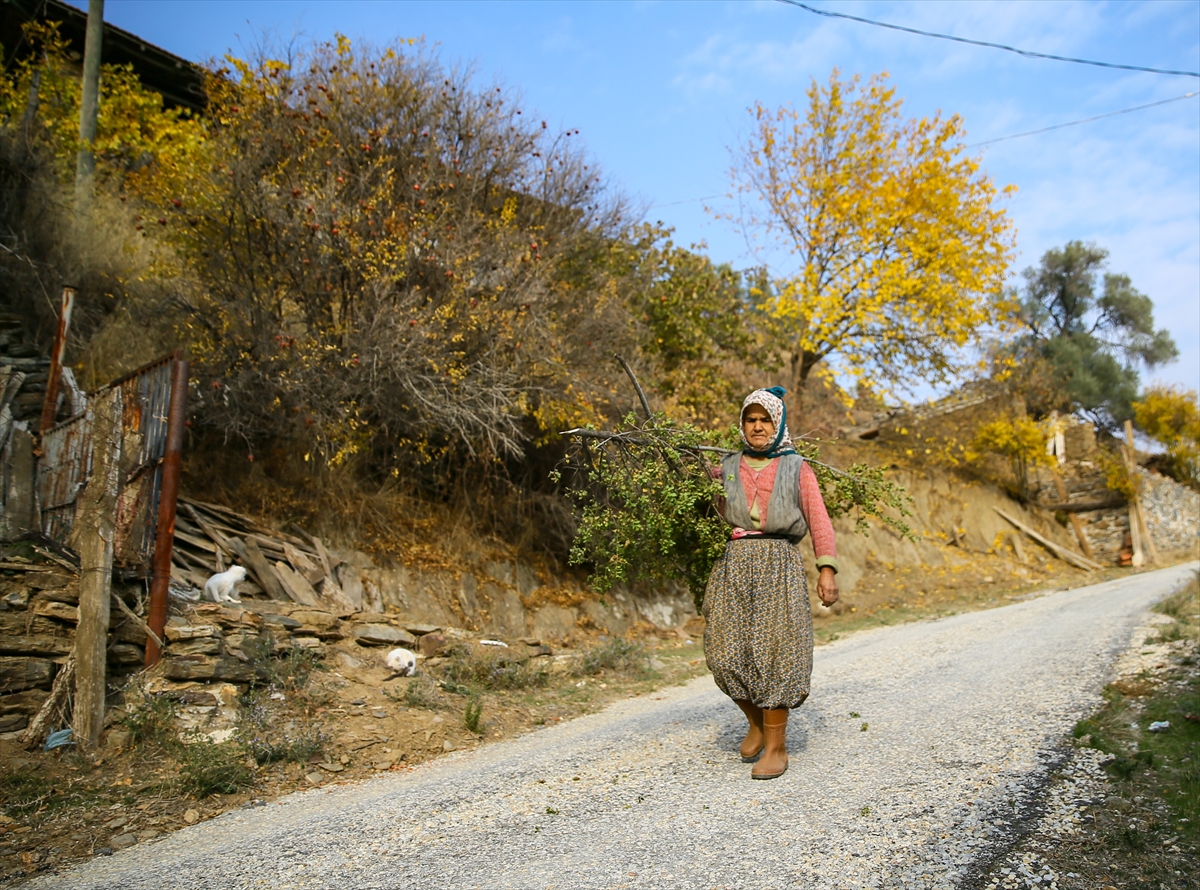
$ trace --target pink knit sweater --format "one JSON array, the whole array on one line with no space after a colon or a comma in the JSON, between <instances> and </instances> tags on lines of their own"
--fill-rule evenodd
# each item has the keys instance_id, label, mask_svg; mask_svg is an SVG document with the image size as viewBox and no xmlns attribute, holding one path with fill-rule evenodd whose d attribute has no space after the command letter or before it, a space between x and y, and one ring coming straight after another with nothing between
<instances>
[{"instance_id":1,"label":"pink knit sweater","mask_svg":"<svg viewBox=\"0 0 1200 890\"><path fill-rule=\"evenodd\" d=\"M830 566L837 572L837 559L834 531L815 474L808 463L803 462L799 476L798 496L801 510L807 522L818 566ZM747 506L754 514L757 501L757 514L760 524L765 526L769 501L774 485L778 464L778 460L772 460L760 470L754 470L743 457L740 468L743 488L747 499ZM718 465L714 470L714 476L719 482L723 477L722 468ZM722 498L719 507L723 513L724 505Z\"/></svg>"}]
</instances>

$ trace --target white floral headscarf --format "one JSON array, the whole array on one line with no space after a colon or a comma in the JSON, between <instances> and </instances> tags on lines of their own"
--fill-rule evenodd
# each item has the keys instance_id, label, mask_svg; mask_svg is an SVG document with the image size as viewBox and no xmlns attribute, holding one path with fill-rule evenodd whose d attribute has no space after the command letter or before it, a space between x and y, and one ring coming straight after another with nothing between
<instances>
[{"instance_id":1,"label":"white floral headscarf","mask_svg":"<svg viewBox=\"0 0 1200 890\"><path fill-rule=\"evenodd\" d=\"M795 453L794 446L787 425L786 407L781 398L787 393L783 387L775 387L755 390L747 396L743 403L739 420L739 430L744 446L744 452L754 457L777 457L782 455ZM746 411L752 405L758 405L768 412L776 428L775 440L763 451L756 451L746 439L742 424Z\"/></svg>"}]
</instances>

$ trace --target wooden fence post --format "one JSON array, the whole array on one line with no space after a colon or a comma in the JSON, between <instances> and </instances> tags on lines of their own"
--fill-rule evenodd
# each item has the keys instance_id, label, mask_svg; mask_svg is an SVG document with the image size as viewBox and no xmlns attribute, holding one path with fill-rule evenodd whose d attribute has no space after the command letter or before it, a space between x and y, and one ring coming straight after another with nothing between
<instances>
[{"instance_id":1,"label":"wooden fence post","mask_svg":"<svg viewBox=\"0 0 1200 890\"><path fill-rule=\"evenodd\" d=\"M76 675L74 714L74 735L81 750L92 751L98 746L105 714L107 635L109 623L116 509L120 480L119 470L122 436L123 395L119 386L95 399L92 428L92 472L78 503L72 536L80 556L80 585L79 618L75 645Z\"/></svg>"},{"instance_id":2,"label":"wooden fence post","mask_svg":"<svg viewBox=\"0 0 1200 890\"><path fill-rule=\"evenodd\" d=\"M1138 475L1133 428L1131 420L1125 420L1124 427L1126 442L1124 456L1128 473L1135 492L1128 505L1131 535L1134 551L1133 566L1139 566L1147 562L1154 564L1157 560L1157 551L1151 536L1141 503L1141 495Z\"/></svg>"}]
</instances>

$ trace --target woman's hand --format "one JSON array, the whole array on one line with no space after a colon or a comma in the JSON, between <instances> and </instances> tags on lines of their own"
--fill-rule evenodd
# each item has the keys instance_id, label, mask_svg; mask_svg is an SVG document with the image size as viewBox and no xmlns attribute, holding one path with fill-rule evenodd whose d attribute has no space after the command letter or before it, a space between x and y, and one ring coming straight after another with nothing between
<instances>
[{"instance_id":1,"label":"woman's hand","mask_svg":"<svg viewBox=\"0 0 1200 890\"><path fill-rule=\"evenodd\" d=\"M818 595L823 605L830 606L839 600L839 592L836 580L836 574L830 566L823 566L820 571L817 587Z\"/></svg>"}]
</instances>

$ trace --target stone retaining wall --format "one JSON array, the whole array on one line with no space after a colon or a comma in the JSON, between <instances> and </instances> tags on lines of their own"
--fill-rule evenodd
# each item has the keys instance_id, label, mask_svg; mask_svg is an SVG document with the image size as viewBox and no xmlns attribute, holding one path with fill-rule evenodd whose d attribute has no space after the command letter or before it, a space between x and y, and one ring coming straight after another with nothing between
<instances>
[{"instance_id":1,"label":"stone retaining wall","mask_svg":"<svg viewBox=\"0 0 1200 890\"><path fill-rule=\"evenodd\" d=\"M1161 550L1177 550L1194 547L1200 543L1200 494L1166 477L1144 470L1138 470L1143 483L1142 502L1145 511L1147 524L1156 546Z\"/></svg>"}]
</instances>

